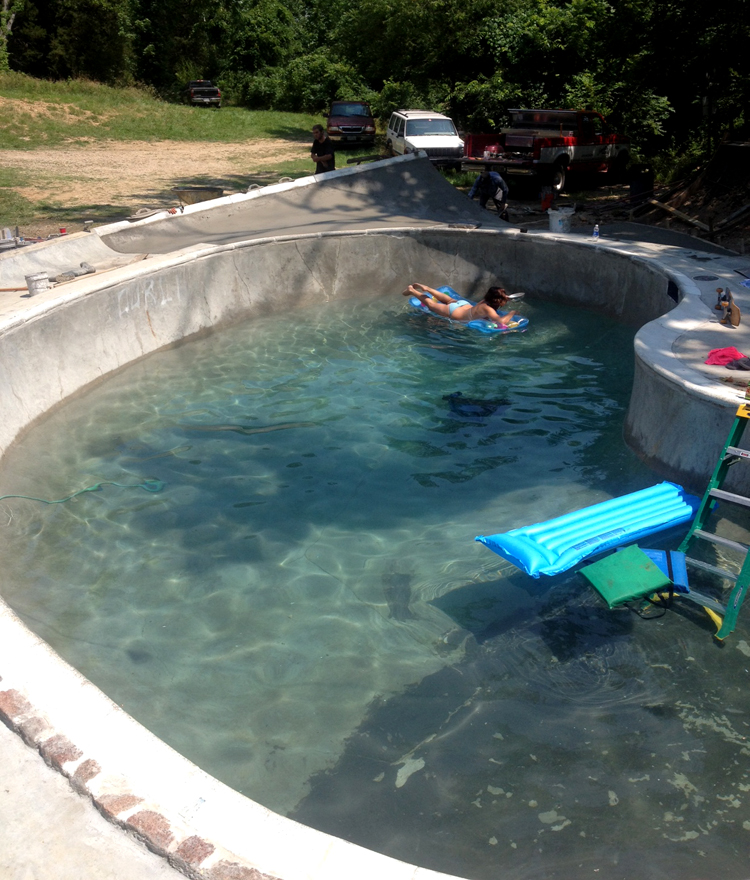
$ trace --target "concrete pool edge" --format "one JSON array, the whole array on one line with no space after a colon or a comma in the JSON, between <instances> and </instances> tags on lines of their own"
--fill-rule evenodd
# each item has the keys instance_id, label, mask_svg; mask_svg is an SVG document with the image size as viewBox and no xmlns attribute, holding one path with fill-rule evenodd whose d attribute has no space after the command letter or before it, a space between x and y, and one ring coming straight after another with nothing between
<instances>
[{"instance_id":1,"label":"concrete pool edge","mask_svg":"<svg viewBox=\"0 0 750 880\"><path fill-rule=\"evenodd\" d=\"M448 876L409 865L314 830L269 811L208 775L150 733L59 657L2 603L0 607L0 719L39 753L50 767L63 774L78 792L86 795L107 819L144 841L148 847L187 875L213 880L315 877L346 878L355 870L361 877L388 875L397 878L438 878Z\"/></svg>"},{"instance_id":2,"label":"concrete pool edge","mask_svg":"<svg viewBox=\"0 0 750 880\"><path fill-rule=\"evenodd\" d=\"M0 612L0 713L5 723L36 748L50 765L67 776L78 790L85 792L108 818L147 841L148 845L190 876L213 878L233 877L334 878L357 874L425 878L447 876L388 858L275 815L208 776L148 732L61 659L2 603ZM705 295L679 267L662 250L660 272L673 278L685 297L677 308L640 331L636 348L643 381L653 374L664 380L665 396L679 391L730 418L736 394L717 385L672 352L678 338L713 317L700 296ZM24 328L77 302L120 285L132 285L158 271L167 271L257 246L327 243L343 235L317 233L242 244L196 247L180 253L113 270L112 274L89 277L71 285L64 297L51 295L8 319L0 333ZM517 231L408 229L349 232L346 238L401 236L407 239L449 236L464 241L482 238L483 251L490 235L512 250L523 235ZM545 250L565 243L580 256L588 251L597 260L608 247L565 237L534 237ZM157 334L133 349L137 357L178 340L169 327L161 344ZM627 261L660 260L656 251L629 247L612 249ZM211 313L210 308L195 316L194 333L213 325L203 322ZM245 303L219 316L219 323L247 310ZM318 301L320 281L307 290L308 302ZM467 269L454 269L453 285L466 281ZM417 276L434 267L425 262L408 268ZM128 310L142 321L134 336L149 328L141 311ZM130 361L111 354L115 369ZM654 339L662 354L654 358ZM58 402L79 388L60 395ZM475 275L488 274L487 266ZM46 363L55 363L50 352Z\"/></svg>"}]
</instances>

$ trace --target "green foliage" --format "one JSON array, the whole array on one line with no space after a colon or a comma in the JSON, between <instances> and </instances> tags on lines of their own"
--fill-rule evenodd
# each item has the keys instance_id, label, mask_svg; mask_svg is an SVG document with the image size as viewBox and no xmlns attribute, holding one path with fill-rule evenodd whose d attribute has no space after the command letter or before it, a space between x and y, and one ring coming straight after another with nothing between
<instances>
[{"instance_id":1,"label":"green foliage","mask_svg":"<svg viewBox=\"0 0 750 880\"><path fill-rule=\"evenodd\" d=\"M665 184L671 184L688 178L695 173L705 160L705 144L698 139L693 139L688 144L682 143L678 147L674 144L653 157L649 163L653 167L656 179Z\"/></svg>"},{"instance_id":2,"label":"green foliage","mask_svg":"<svg viewBox=\"0 0 750 880\"><path fill-rule=\"evenodd\" d=\"M6 218L6 223L12 221L7 218L13 218L13 222L22 224L35 214L32 203L15 192L14 188L25 183L25 180L19 180L19 176L15 170L12 172L0 166L0 217Z\"/></svg>"},{"instance_id":3,"label":"green foliage","mask_svg":"<svg viewBox=\"0 0 750 880\"><path fill-rule=\"evenodd\" d=\"M195 0L132 0L135 6L134 21L134 47L139 60L136 72L136 79L154 86L163 97L173 100L179 99L189 79L215 79L221 70L229 39L228 34L234 23L230 12L222 2L209 4Z\"/></svg>"},{"instance_id":4,"label":"green foliage","mask_svg":"<svg viewBox=\"0 0 750 880\"><path fill-rule=\"evenodd\" d=\"M358 69L366 80L378 91L387 80L394 82L411 82L423 95L439 81L451 85L473 66L481 62L482 51L481 22L493 7L489 0L424 0L404 2L389 0L362 0L347 7L336 28L331 43Z\"/></svg>"},{"instance_id":5,"label":"green foliage","mask_svg":"<svg viewBox=\"0 0 750 880\"><path fill-rule=\"evenodd\" d=\"M386 79L379 93L375 96L372 106L373 114L386 121L394 111L400 109L416 108L424 103L421 94L412 82L396 82Z\"/></svg>"},{"instance_id":6,"label":"green foliage","mask_svg":"<svg viewBox=\"0 0 750 880\"><path fill-rule=\"evenodd\" d=\"M515 2L499 9L484 24L485 39L497 68L503 72L504 79L525 89L546 95L553 106L560 106L565 88L572 77L586 69L593 58L600 56L599 34L611 8L604 0L573 0L567 3L556 3L551 0L515 0Z\"/></svg>"},{"instance_id":7,"label":"green foliage","mask_svg":"<svg viewBox=\"0 0 750 880\"><path fill-rule=\"evenodd\" d=\"M667 121L672 113L671 105L665 97L657 95L650 89L642 89L634 94L625 82L604 82L589 70L573 76L564 93L564 103L566 107L591 109L602 114L614 128L627 132L634 143L640 146L641 151L647 150L647 146L665 134Z\"/></svg>"},{"instance_id":8,"label":"green foliage","mask_svg":"<svg viewBox=\"0 0 750 880\"><path fill-rule=\"evenodd\" d=\"M58 77L85 77L110 84L132 82L133 68L131 12L128 0L66 0L58 9L57 28L51 41L49 59L53 73Z\"/></svg>"},{"instance_id":9,"label":"green foliage","mask_svg":"<svg viewBox=\"0 0 750 880\"><path fill-rule=\"evenodd\" d=\"M671 154L675 144L702 144L705 151L725 132L743 130L750 96L750 72L745 58L750 32L750 0L734 0L732 5L701 0L483 0L297 0L103 0L0 0L0 64L38 77L59 79L85 77L116 84L144 83L170 101L178 101L189 78L213 78L222 88L224 101L250 107L319 113L335 98L369 98L381 119L399 107L419 107L449 112L463 129L494 130L506 123L508 108L523 106L588 107L603 113L613 127L629 135L640 155ZM15 10L15 20L6 44L2 34Z\"/></svg>"},{"instance_id":10,"label":"green foliage","mask_svg":"<svg viewBox=\"0 0 750 880\"><path fill-rule=\"evenodd\" d=\"M48 55L49 51L49 33L44 23L44 16L40 12L36 3L31 0L25 0L21 9L22 14L15 20L13 30L8 34L6 52L14 70L26 72L31 75L41 77L49 75Z\"/></svg>"},{"instance_id":11,"label":"green foliage","mask_svg":"<svg viewBox=\"0 0 750 880\"><path fill-rule=\"evenodd\" d=\"M275 0L256 0L251 4L237 6L233 9L232 32L226 67L229 70L253 73L283 64L288 57L302 55L302 41L301 28L290 6Z\"/></svg>"},{"instance_id":12,"label":"green foliage","mask_svg":"<svg viewBox=\"0 0 750 880\"><path fill-rule=\"evenodd\" d=\"M412 81L398 82L387 80L380 91L371 98L371 104L375 115L386 121L394 110L428 108L436 111L450 114L452 110L451 93L447 83L437 82L430 83L420 89Z\"/></svg>"},{"instance_id":13,"label":"green foliage","mask_svg":"<svg viewBox=\"0 0 750 880\"><path fill-rule=\"evenodd\" d=\"M85 77L108 83L129 83L133 81L134 72L132 0L29 0L23 0L8 40L8 51L13 68L39 76L49 76L54 78Z\"/></svg>"},{"instance_id":14,"label":"green foliage","mask_svg":"<svg viewBox=\"0 0 750 880\"><path fill-rule=\"evenodd\" d=\"M506 81L500 71L490 78L482 78L466 83L457 84L451 96L451 103L454 117L468 131L495 131L509 123L508 109L523 107L541 107L548 106L547 96L536 83L522 84Z\"/></svg>"},{"instance_id":15,"label":"green foliage","mask_svg":"<svg viewBox=\"0 0 750 880\"><path fill-rule=\"evenodd\" d=\"M23 0L0 0L0 72L9 70L8 39L12 31L16 16L23 8Z\"/></svg>"},{"instance_id":16,"label":"green foliage","mask_svg":"<svg viewBox=\"0 0 750 880\"><path fill-rule=\"evenodd\" d=\"M268 69L264 72L241 80L241 101L251 107L283 108L297 112L323 113L334 99L356 99L367 100L372 94L354 68L347 63L334 61L325 53L319 52L314 54L295 58L286 65Z\"/></svg>"}]
</instances>

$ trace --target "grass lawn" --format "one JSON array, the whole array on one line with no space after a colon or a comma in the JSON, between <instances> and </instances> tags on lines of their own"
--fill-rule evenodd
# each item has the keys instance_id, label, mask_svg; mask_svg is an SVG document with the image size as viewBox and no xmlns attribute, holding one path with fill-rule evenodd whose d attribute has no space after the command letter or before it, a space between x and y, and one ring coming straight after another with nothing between
<instances>
[{"instance_id":1,"label":"grass lawn","mask_svg":"<svg viewBox=\"0 0 750 880\"><path fill-rule=\"evenodd\" d=\"M165 140L234 143L260 138L281 138L290 140L309 141L311 125L321 122L321 117L304 114L249 110L235 107L209 108L167 103L142 90L131 88L120 89L82 80L53 82L35 79L15 72L0 73L0 128L3 149L34 149L40 147L68 146L77 140L86 143L105 140L124 141L154 141Z\"/></svg>"},{"instance_id":2,"label":"grass lawn","mask_svg":"<svg viewBox=\"0 0 750 880\"><path fill-rule=\"evenodd\" d=\"M24 183L15 172L4 168L0 165L0 228L12 225L24 224L34 217L37 210L33 204L15 191L14 187Z\"/></svg>"}]
</instances>

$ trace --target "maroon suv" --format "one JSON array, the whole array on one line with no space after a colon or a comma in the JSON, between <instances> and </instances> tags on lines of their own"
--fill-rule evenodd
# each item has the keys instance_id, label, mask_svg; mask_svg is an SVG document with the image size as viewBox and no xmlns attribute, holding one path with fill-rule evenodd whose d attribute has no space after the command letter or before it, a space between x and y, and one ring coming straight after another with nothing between
<instances>
[{"instance_id":1,"label":"maroon suv","mask_svg":"<svg viewBox=\"0 0 750 880\"><path fill-rule=\"evenodd\" d=\"M367 102L351 101L334 101L331 105L330 113L327 118L327 133L329 138L336 143L346 143L373 144L375 139L375 121L372 115L370 106Z\"/></svg>"}]
</instances>

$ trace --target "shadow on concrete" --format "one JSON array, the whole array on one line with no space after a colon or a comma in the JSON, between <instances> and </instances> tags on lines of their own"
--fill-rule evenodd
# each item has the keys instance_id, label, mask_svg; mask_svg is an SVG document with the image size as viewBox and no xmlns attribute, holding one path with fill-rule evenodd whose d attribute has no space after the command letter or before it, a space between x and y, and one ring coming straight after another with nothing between
<instances>
[{"instance_id":1,"label":"shadow on concrete","mask_svg":"<svg viewBox=\"0 0 750 880\"><path fill-rule=\"evenodd\" d=\"M425 159L386 161L369 165L366 174L319 175L314 185L296 187L230 206L217 206L151 223L146 228L136 227L102 237L108 246L122 253L167 253L199 243L223 244L272 236L406 226L427 227L455 224L501 228L506 225L458 191Z\"/></svg>"},{"instance_id":2,"label":"shadow on concrete","mask_svg":"<svg viewBox=\"0 0 750 880\"><path fill-rule=\"evenodd\" d=\"M600 225L600 233L603 239L614 240L624 242L645 242L696 250L719 255L734 255L734 252L712 242L684 233L660 227L633 222L619 222ZM590 228L580 229L572 228L572 234L579 234L591 237Z\"/></svg>"}]
</instances>

